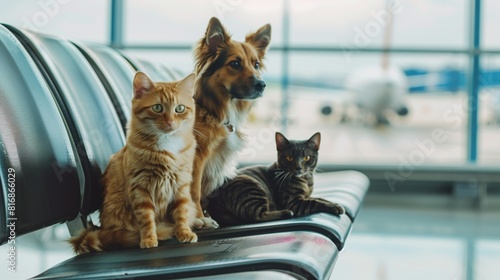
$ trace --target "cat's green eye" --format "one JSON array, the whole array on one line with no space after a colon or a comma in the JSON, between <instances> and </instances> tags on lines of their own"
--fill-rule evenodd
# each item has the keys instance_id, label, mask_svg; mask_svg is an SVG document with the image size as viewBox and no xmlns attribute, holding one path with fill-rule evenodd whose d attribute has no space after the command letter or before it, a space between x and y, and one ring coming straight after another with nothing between
<instances>
[{"instance_id":1,"label":"cat's green eye","mask_svg":"<svg viewBox=\"0 0 500 280\"><path fill-rule=\"evenodd\" d=\"M312 158L310 156L306 156L302 159L307 162L308 161Z\"/></svg>"},{"instance_id":2,"label":"cat's green eye","mask_svg":"<svg viewBox=\"0 0 500 280\"><path fill-rule=\"evenodd\" d=\"M286 156L286 160L290 162L293 161L293 157L291 156Z\"/></svg>"},{"instance_id":3,"label":"cat's green eye","mask_svg":"<svg viewBox=\"0 0 500 280\"><path fill-rule=\"evenodd\" d=\"M175 107L175 112L178 113L183 113L185 111L186 107L184 105L180 104Z\"/></svg>"},{"instance_id":4,"label":"cat's green eye","mask_svg":"<svg viewBox=\"0 0 500 280\"><path fill-rule=\"evenodd\" d=\"M156 104L151 107L151 108L153 112L157 113L161 113L163 110L163 106L160 104Z\"/></svg>"}]
</instances>

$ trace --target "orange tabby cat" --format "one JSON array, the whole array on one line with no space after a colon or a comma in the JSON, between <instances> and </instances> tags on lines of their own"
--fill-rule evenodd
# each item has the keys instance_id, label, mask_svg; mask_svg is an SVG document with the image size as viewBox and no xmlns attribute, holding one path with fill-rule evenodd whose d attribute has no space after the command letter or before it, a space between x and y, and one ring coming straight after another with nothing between
<instances>
[{"instance_id":1,"label":"orange tabby cat","mask_svg":"<svg viewBox=\"0 0 500 280\"><path fill-rule=\"evenodd\" d=\"M104 201L100 214L101 227L91 227L70 240L76 253L132 247L150 248L158 246L158 241L175 237L182 243L197 241L197 236L190 228L200 222L195 219L196 209L190 195L190 187L192 168L196 144L193 132L193 127L195 116L195 105L192 97L193 93L194 73L179 82L167 83L153 83L144 73L138 72L133 80L134 96L132 102L132 113L125 147L112 157L102 179L104 187Z\"/></svg>"}]
</instances>

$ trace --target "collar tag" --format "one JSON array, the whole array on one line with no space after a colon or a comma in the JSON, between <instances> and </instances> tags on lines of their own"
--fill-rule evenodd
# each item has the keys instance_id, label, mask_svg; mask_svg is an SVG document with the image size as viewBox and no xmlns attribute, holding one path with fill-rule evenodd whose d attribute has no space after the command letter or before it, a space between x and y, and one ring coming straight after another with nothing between
<instances>
[{"instance_id":1,"label":"collar tag","mask_svg":"<svg viewBox=\"0 0 500 280\"><path fill-rule=\"evenodd\" d=\"M228 123L224 123L224 127L227 132L231 134L235 132L236 130L236 129L232 124Z\"/></svg>"}]
</instances>

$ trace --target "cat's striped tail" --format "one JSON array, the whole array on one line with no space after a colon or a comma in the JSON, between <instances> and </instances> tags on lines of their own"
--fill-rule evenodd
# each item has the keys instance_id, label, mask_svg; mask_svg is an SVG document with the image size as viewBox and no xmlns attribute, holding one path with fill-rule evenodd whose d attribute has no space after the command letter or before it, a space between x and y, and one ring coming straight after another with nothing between
<instances>
[{"instance_id":1,"label":"cat's striped tail","mask_svg":"<svg viewBox=\"0 0 500 280\"><path fill-rule=\"evenodd\" d=\"M111 250L131 248L139 248L140 240L140 236L139 231L117 230L103 229L99 227L91 225L86 229L81 232L78 236L72 237L69 241L72 246L75 253L78 254ZM157 225L157 232L158 240L164 240L172 238L175 236L174 226L170 224L162 223Z\"/></svg>"}]
</instances>

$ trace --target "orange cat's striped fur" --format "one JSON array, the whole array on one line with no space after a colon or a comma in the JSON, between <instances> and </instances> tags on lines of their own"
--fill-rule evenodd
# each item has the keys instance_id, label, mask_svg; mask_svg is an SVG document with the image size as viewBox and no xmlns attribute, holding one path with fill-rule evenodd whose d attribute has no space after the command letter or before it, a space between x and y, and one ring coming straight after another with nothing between
<instances>
[{"instance_id":1,"label":"orange cat's striped fur","mask_svg":"<svg viewBox=\"0 0 500 280\"><path fill-rule=\"evenodd\" d=\"M76 253L132 247L150 248L158 246L158 241L175 237L181 242L197 242L197 236L191 228L196 221L196 208L191 198L190 189L192 168L196 144L193 132L193 126L195 118L195 105L192 97L193 91L194 73L179 82L165 83L153 83L145 74L138 72L133 80L134 94L126 146L113 156L102 178L104 189L104 201L100 214L101 227L90 227L70 240Z\"/></svg>"}]
</instances>

